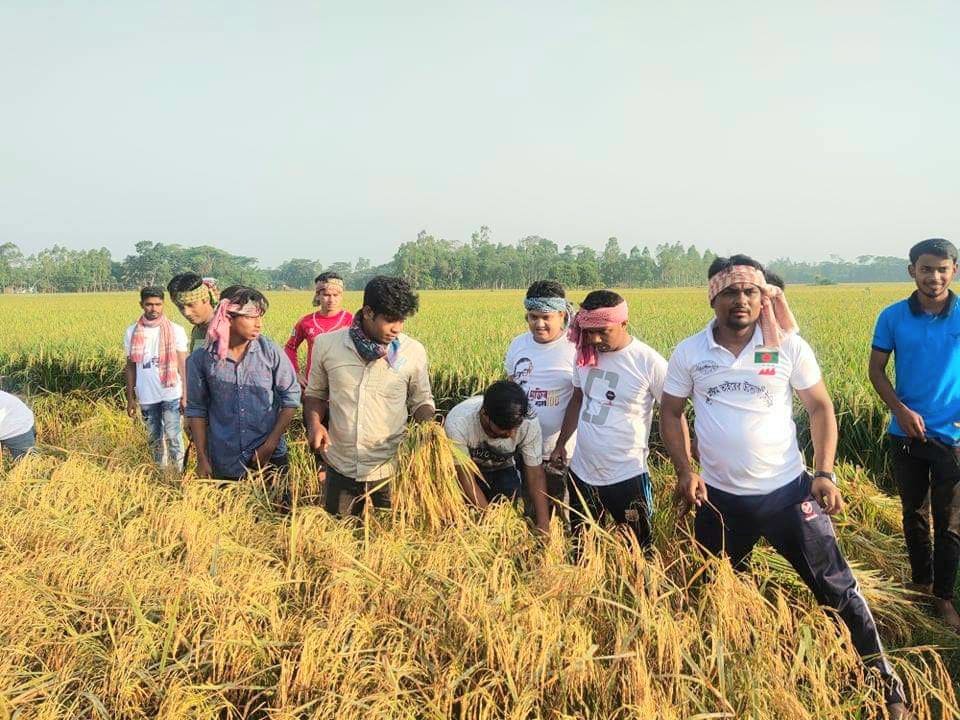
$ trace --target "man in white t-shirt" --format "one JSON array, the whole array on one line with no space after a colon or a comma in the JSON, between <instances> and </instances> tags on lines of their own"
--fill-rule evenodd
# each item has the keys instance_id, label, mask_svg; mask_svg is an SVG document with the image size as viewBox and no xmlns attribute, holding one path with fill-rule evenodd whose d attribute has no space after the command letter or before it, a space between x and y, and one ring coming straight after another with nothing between
<instances>
[{"instance_id":1,"label":"man in white t-shirt","mask_svg":"<svg viewBox=\"0 0 960 720\"><path fill-rule=\"evenodd\" d=\"M183 449L181 437L181 413L186 403L182 380L185 376L185 364L188 347L187 336L182 327L173 323L163 315L164 291L159 287L145 287L140 292L142 315L138 321L126 329L124 348L127 359L125 370L127 413L131 418L136 416L138 404L148 431L148 441L157 464L162 467L182 469Z\"/></svg>"},{"instance_id":2,"label":"man in white t-shirt","mask_svg":"<svg viewBox=\"0 0 960 720\"><path fill-rule=\"evenodd\" d=\"M464 454L468 455L482 475L483 483L479 485L474 475L461 464L457 467L458 478L469 502L481 508L498 499L516 500L520 495L521 479L516 466L515 454L521 455L524 467L524 478L535 509L535 520L538 527L545 532L549 527L549 515L542 458L542 436L538 420L530 411L527 394L519 385L511 381L496 381L482 395L470 398L458 404L447 414L444 424L445 433Z\"/></svg>"},{"instance_id":3,"label":"man in white t-shirt","mask_svg":"<svg viewBox=\"0 0 960 720\"><path fill-rule=\"evenodd\" d=\"M890 717L904 717L903 687L886 659L873 617L837 544L830 516L843 508L843 501L832 474L838 434L833 406L811 348L790 326L794 325L784 297L766 282L762 265L745 255L716 259L709 269L709 299L716 315L705 330L680 342L670 360L662 398L661 432L677 472L679 497L697 508L694 537L708 552L727 555L736 569L746 568L753 545L763 536L792 564L819 602L833 608L847 625L856 648L884 678ZM814 476L809 475L800 451L792 411L794 390L808 411L814 450ZM693 470L681 424L687 399L693 400L701 469L699 474Z\"/></svg>"},{"instance_id":4,"label":"man in white t-shirt","mask_svg":"<svg viewBox=\"0 0 960 720\"><path fill-rule=\"evenodd\" d=\"M598 519L608 513L616 523L626 525L646 552L652 547L651 520L653 508L652 488L647 463L653 406L660 399L667 366L666 360L652 348L631 336L628 330L628 306L620 295L607 289L588 293L571 325L571 338L576 344L576 368L573 380L574 389L550 463L566 463L566 443L576 429L577 441L569 467L571 522L575 535L581 530L587 517Z\"/></svg>"},{"instance_id":5,"label":"man in white t-shirt","mask_svg":"<svg viewBox=\"0 0 960 720\"><path fill-rule=\"evenodd\" d=\"M9 453L15 461L34 449L36 439L34 415L28 406L17 397L9 393L0 391L0 449Z\"/></svg>"},{"instance_id":6,"label":"man in white t-shirt","mask_svg":"<svg viewBox=\"0 0 960 720\"><path fill-rule=\"evenodd\" d=\"M566 500L566 467L550 465L548 461L558 439L565 411L574 391L575 346L567 337L567 330L573 310L566 299L564 287L554 280L536 281L528 288L524 304L529 331L514 338L510 344L505 357L505 371L509 379L517 383L526 391L531 410L539 419L543 440L542 454L551 513L562 513L563 504ZM565 446L568 457L572 452L576 437L571 437ZM528 511L532 509L532 504L528 502Z\"/></svg>"}]
</instances>

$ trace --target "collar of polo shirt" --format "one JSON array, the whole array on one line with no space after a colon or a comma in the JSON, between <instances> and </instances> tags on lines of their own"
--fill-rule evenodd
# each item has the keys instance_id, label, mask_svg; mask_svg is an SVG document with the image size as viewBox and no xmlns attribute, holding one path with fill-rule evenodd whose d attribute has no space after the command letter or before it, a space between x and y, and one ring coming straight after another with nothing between
<instances>
[{"instance_id":1,"label":"collar of polo shirt","mask_svg":"<svg viewBox=\"0 0 960 720\"><path fill-rule=\"evenodd\" d=\"M908 299L908 305L910 310L913 315L918 316L925 314L925 312L921 306L919 299L919 291L915 290ZM948 290L948 297L943 309L934 316L942 318L949 316L953 310L956 303L956 295L952 290Z\"/></svg>"}]
</instances>

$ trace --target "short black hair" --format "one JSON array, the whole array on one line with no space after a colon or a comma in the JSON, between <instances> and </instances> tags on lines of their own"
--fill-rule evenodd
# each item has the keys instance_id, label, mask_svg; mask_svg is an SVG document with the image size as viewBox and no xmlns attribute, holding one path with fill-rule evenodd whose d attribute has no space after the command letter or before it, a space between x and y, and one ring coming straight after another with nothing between
<instances>
[{"instance_id":1,"label":"short black hair","mask_svg":"<svg viewBox=\"0 0 960 720\"><path fill-rule=\"evenodd\" d=\"M611 307L615 307L625 301L624 298L615 291L605 290L596 290L589 293L585 298L581 304L581 308L587 310L593 310L598 308Z\"/></svg>"},{"instance_id":2,"label":"short black hair","mask_svg":"<svg viewBox=\"0 0 960 720\"><path fill-rule=\"evenodd\" d=\"M708 279L720 272L725 270L733 266L744 265L758 269L763 272L765 271L763 265L758 261L744 254L736 254L729 257L716 257L708 269Z\"/></svg>"},{"instance_id":3,"label":"short black hair","mask_svg":"<svg viewBox=\"0 0 960 720\"><path fill-rule=\"evenodd\" d=\"M141 304L147 297L156 297L163 300L165 296L163 288L156 286L145 286L140 291L140 296Z\"/></svg>"},{"instance_id":4,"label":"short black hair","mask_svg":"<svg viewBox=\"0 0 960 720\"><path fill-rule=\"evenodd\" d=\"M375 315L381 315L391 320L405 319L415 314L419 308L419 298L406 281L400 277L379 275L370 279L364 288L363 301L363 306L371 308Z\"/></svg>"},{"instance_id":5,"label":"short black hair","mask_svg":"<svg viewBox=\"0 0 960 720\"><path fill-rule=\"evenodd\" d=\"M770 285L776 286L781 290L785 290L785 282L779 274L770 270L765 270L765 274L766 282Z\"/></svg>"},{"instance_id":6,"label":"short black hair","mask_svg":"<svg viewBox=\"0 0 960 720\"><path fill-rule=\"evenodd\" d=\"M200 275L190 272L176 274L167 284L167 289L172 297L176 297L176 293L185 292L197 289L201 286L203 279Z\"/></svg>"},{"instance_id":7,"label":"short black hair","mask_svg":"<svg viewBox=\"0 0 960 720\"><path fill-rule=\"evenodd\" d=\"M343 281L342 277L339 273L332 271L326 271L322 272L314 278L314 283L325 282L331 280L339 280Z\"/></svg>"},{"instance_id":8,"label":"short black hair","mask_svg":"<svg viewBox=\"0 0 960 720\"><path fill-rule=\"evenodd\" d=\"M566 298L565 290L562 284L554 280L540 280L531 284L526 293L526 299L534 298L547 297Z\"/></svg>"},{"instance_id":9,"label":"short black hair","mask_svg":"<svg viewBox=\"0 0 960 720\"><path fill-rule=\"evenodd\" d=\"M225 300L231 303L242 306L247 304L252 303L258 307L262 313L266 313L269 306L268 300L260 291L250 287L242 285L233 285L223 290L220 295L221 301Z\"/></svg>"},{"instance_id":10,"label":"short black hair","mask_svg":"<svg viewBox=\"0 0 960 720\"><path fill-rule=\"evenodd\" d=\"M914 245L910 250L909 254L910 264L913 265L919 260L920 256L926 254L935 256L944 259L948 259L956 263L958 256L956 247L948 240L941 238L930 238L922 241Z\"/></svg>"},{"instance_id":11,"label":"short black hair","mask_svg":"<svg viewBox=\"0 0 960 720\"><path fill-rule=\"evenodd\" d=\"M506 380L500 380L490 385L483 394L482 408L491 422L502 430L511 430L521 425L523 421L530 416L528 396L521 386L514 382Z\"/></svg>"}]
</instances>

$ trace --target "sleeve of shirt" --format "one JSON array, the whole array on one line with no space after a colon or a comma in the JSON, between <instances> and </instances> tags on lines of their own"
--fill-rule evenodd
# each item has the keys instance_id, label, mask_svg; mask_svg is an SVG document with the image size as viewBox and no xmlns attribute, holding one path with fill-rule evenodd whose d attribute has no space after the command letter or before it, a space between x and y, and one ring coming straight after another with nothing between
<instances>
[{"instance_id":1,"label":"sleeve of shirt","mask_svg":"<svg viewBox=\"0 0 960 720\"><path fill-rule=\"evenodd\" d=\"M447 414L443 427L445 433L448 438L463 454L469 457L469 452L466 423L458 414ZM455 457L456 464L461 464L461 458Z\"/></svg>"},{"instance_id":2,"label":"sleeve of shirt","mask_svg":"<svg viewBox=\"0 0 960 720\"><path fill-rule=\"evenodd\" d=\"M675 397L682 398L690 397L694 387L693 378L686 359L686 354L682 345L676 348L667 365L666 376L661 391Z\"/></svg>"},{"instance_id":3,"label":"sleeve of shirt","mask_svg":"<svg viewBox=\"0 0 960 720\"><path fill-rule=\"evenodd\" d=\"M291 334L284 346L284 352L289 359L296 375L300 373L298 358L298 348L305 338L302 328L302 324L299 320L295 325Z\"/></svg>"},{"instance_id":4,"label":"sleeve of shirt","mask_svg":"<svg viewBox=\"0 0 960 720\"><path fill-rule=\"evenodd\" d=\"M177 352L188 352L189 348L189 342L185 331L179 324L174 323L172 324L174 336L175 348Z\"/></svg>"},{"instance_id":5,"label":"sleeve of shirt","mask_svg":"<svg viewBox=\"0 0 960 720\"><path fill-rule=\"evenodd\" d=\"M416 359L416 364L408 378L407 402L408 412L413 415L420 407L427 406L436 407L434 401L429 378L427 357L425 351L421 348Z\"/></svg>"},{"instance_id":6,"label":"sleeve of shirt","mask_svg":"<svg viewBox=\"0 0 960 720\"><path fill-rule=\"evenodd\" d=\"M325 364L326 349L328 345L325 341L325 336L321 335L315 340L308 376L308 383L303 396L325 401L329 400L329 388L328 377Z\"/></svg>"},{"instance_id":7,"label":"sleeve of shirt","mask_svg":"<svg viewBox=\"0 0 960 720\"><path fill-rule=\"evenodd\" d=\"M877 319L872 342L872 348L881 352L890 353L895 349L894 337L891 319L891 314L890 307L881 312Z\"/></svg>"},{"instance_id":8,"label":"sleeve of shirt","mask_svg":"<svg viewBox=\"0 0 960 720\"><path fill-rule=\"evenodd\" d=\"M536 466L541 464L543 460L543 447L542 432L538 418L532 418L526 421L527 427L527 431L523 441L519 447L525 466Z\"/></svg>"},{"instance_id":9,"label":"sleeve of shirt","mask_svg":"<svg viewBox=\"0 0 960 720\"><path fill-rule=\"evenodd\" d=\"M126 358L129 358L131 350L132 339L133 331L133 326L126 328L123 345L124 347L124 353Z\"/></svg>"},{"instance_id":10,"label":"sleeve of shirt","mask_svg":"<svg viewBox=\"0 0 960 720\"><path fill-rule=\"evenodd\" d=\"M574 388L581 389L581 382L579 370L577 366L575 358L573 364L572 384Z\"/></svg>"},{"instance_id":11,"label":"sleeve of shirt","mask_svg":"<svg viewBox=\"0 0 960 720\"><path fill-rule=\"evenodd\" d=\"M301 391L295 370L275 345L275 356L273 364L274 384L274 391L280 402L280 408L298 408L301 403Z\"/></svg>"},{"instance_id":12,"label":"sleeve of shirt","mask_svg":"<svg viewBox=\"0 0 960 720\"><path fill-rule=\"evenodd\" d=\"M187 362L188 401L184 413L184 417L191 417L204 418L208 417L209 392L206 372L205 349L199 348L189 355Z\"/></svg>"},{"instance_id":13,"label":"sleeve of shirt","mask_svg":"<svg viewBox=\"0 0 960 720\"><path fill-rule=\"evenodd\" d=\"M653 351L648 362L649 383L648 385L649 391L656 401L660 402L664 388L667 373L668 363L658 352Z\"/></svg>"},{"instance_id":14,"label":"sleeve of shirt","mask_svg":"<svg viewBox=\"0 0 960 720\"><path fill-rule=\"evenodd\" d=\"M797 390L805 390L817 384L822 378L821 371L812 349L808 343L797 335L790 340L798 345L790 378L790 385Z\"/></svg>"}]
</instances>

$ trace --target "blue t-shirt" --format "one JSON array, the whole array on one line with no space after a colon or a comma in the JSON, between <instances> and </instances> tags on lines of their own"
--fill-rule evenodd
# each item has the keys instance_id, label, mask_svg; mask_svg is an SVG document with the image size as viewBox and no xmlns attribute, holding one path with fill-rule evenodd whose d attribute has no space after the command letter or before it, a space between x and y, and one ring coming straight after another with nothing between
<instances>
[{"instance_id":1,"label":"blue t-shirt","mask_svg":"<svg viewBox=\"0 0 960 720\"><path fill-rule=\"evenodd\" d=\"M882 311L878 317L872 343L874 349L886 353L893 352L895 365L895 390L898 397L906 406L923 417L927 434L951 445L960 445L960 312L957 308L956 295L951 291L943 311L935 315L924 312L915 293L909 298L889 306ZM888 429L892 435L907 436L893 416Z\"/></svg>"}]
</instances>

